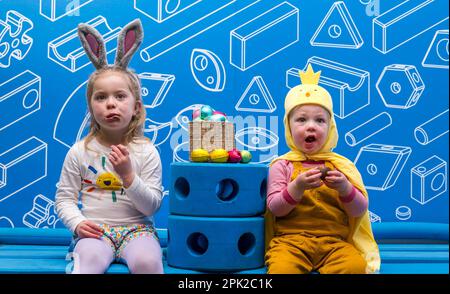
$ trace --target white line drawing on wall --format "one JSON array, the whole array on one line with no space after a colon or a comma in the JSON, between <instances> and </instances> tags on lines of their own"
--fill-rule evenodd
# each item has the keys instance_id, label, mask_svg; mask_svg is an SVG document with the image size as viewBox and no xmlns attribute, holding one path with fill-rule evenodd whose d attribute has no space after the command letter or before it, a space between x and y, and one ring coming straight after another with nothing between
<instances>
[{"instance_id":1,"label":"white line drawing on wall","mask_svg":"<svg viewBox=\"0 0 450 294\"><path fill-rule=\"evenodd\" d=\"M416 141L422 145L426 145L430 143L449 132L448 126L449 118L449 111L448 109L443 112L433 117L427 121L422 124L418 126L414 129L414 134Z\"/></svg>"},{"instance_id":2,"label":"white line drawing on wall","mask_svg":"<svg viewBox=\"0 0 450 294\"><path fill-rule=\"evenodd\" d=\"M143 61L148 62L158 57L184 43L204 32L221 23L248 8L261 0L228 0L228 1L209 13L201 17L197 20L189 24L165 37L153 43L140 51L140 55ZM216 1L211 1L210 4Z\"/></svg>"},{"instance_id":3,"label":"white line drawing on wall","mask_svg":"<svg viewBox=\"0 0 450 294\"><path fill-rule=\"evenodd\" d=\"M425 55L422 62L422 66L426 67L435 68L440 68L449 69L449 29L445 30L438 30L435 34Z\"/></svg>"},{"instance_id":4,"label":"white line drawing on wall","mask_svg":"<svg viewBox=\"0 0 450 294\"><path fill-rule=\"evenodd\" d=\"M54 210L54 202L41 194L38 194L33 200L33 204L31 210L24 214L22 220L24 225L31 228L55 228L55 227L59 220Z\"/></svg>"},{"instance_id":5,"label":"white line drawing on wall","mask_svg":"<svg viewBox=\"0 0 450 294\"><path fill-rule=\"evenodd\" d=\"M191 105L186 107L178 112L174 119L178 126L180 126L184 131L189 132L188 124L192 119L192 117L193 111L201 107L203 105L201 104L193 104Z\"/></svg>"},{"instance_id":6,"label":"white line drawing on wall","mask_svg":"<svg viewBox=\"0 0 450 294\"><path fill-rule=\"evenodd\" d=\"M205 49L199 49L195 48L191 53L190 62L190 67L192 75L199 86L200 85L203 89L214 92L219 92L223 90L225 86L226 80L226 74L224 66L221 60L215 53Z\"/></svg>"},{"instance_id":7,"label":"white line drawing on wall","mask_svg":"<svg viewBox=\"0 0 450 294\"><path fill-rule=\"evenodd\" d=\"M448 171L447 162L435 155L431 156L431 157L411 168L411 192L410 197L414 200L423 205L447 191L448 183Z\"/></svg>"},{"instance_id":8,"label":"white line drawing on wall","mask_svg":"<svg viewBox=\"0 0 450 294\"><path fill-rule=\"evenodd\" d=\"M360 172L367 189L378 190L383 191L393 186L394 186L412 151L410 147L404 146L398 146L379 144L371 144L361 148L358 153L354 163Z\"/></svg>"},{"instance_id":9,"label":"white line drawing on wall","mask_svg":"<svg viewBox=\"0 0 450 294\"><path fill-rule=\"evenodd\" d=\"M407 109L415 105L418 101L425 89L425 85L419 73L414 65L392 64L393 65L386 66L380 76L376 84L376 87L386 107L393 108Z\"/></svg>"},{"instance_id":10,"label":"white line drawing on wall","mask_svg":"<svg viewBox=\"0 0 450 294\"><path fill-rule=\"evenodd\" d=\"M172 131L173 124L171 121L163 123L158 122L154 121L149 118L146 118L145 122L144 131L145 135L150 138L151 142L156 146L158 146L162 144L167 141L167 140L170 136Z\"/></svg>"},{"instance_id":11,"label":"white line drawing on wall","mask_svg":"<svg viewBox=\"0 0 450 294\"><path fill-rule=\"evenodd\" d=\"M314 34L309 43L313 46L331 47L340 48L357 49L362 46L364 42L344 2L342 1L338 1L333 3L332 7L329 10Z\"/></svg>"},{"instance_id":12,"label":"white line drawing on wall","mask_svg":"<svg viewBox=\"0 0 450 294\"><path fill-rule=\"evenodd\" d=\"M83 6L93 1L94 0L40 0L40 14L49 20L53 22L67 15L72 15L74 14L79 15L78 10Z\"/></svg>"},{"instance_id":13,"label":"white line drawing on wall","mask_svg":"<svg viewBox=\"0 0 450 294\"><path fill-rule=\"evenodd\" d=\"M381 217L374 213L370 211L369 212L369 218L371 223L375 223L376 222L380 223L381 221Z\"/></svg>"},{"instance_id":14,"label":"white line drawing on wall","mask_svg":"<svg viewBox=\"0 0 450 294\"><path fill-rule=\"evenodd\" d=\"M329 91L333 99L333 110L335 115L342 119L362 109L370 104L370 73L360 69L322 58L314 56L308 59L304 71L310 63L315 71L321 71L321 75L319 84ZM299 74L299 69L291 68L286 73L286 87L291 88L300 83Z\"/></svg>"},{"instance_id":15,"label":"white line drawing on wall","mask_svg":"<svg viewBox=\"0 0 450 294\"><path fill-rule=\"evenodd\" d=\"M175 76L170 74L152 73L144 72L139 74L141 81L141 94L146 108L154 108L160 105L164 100L170 89L172 85L175 80Z\"/></svg>"},{"instance_id":16,"label":"white line drawing on wall","mask_svg":"<svg viewBox=\"0 0 450 294\"><path fill-rule=\"evenodd\" d=\"M53 137L55 140L69 148L76 142L87 134L85 130L89 128L90 115L87 109L85 94L87 90L87 81L85 81L76 88L69 96L62 106L55 123L53 133Z\"/></svg>"},{"instance_id":17,"label":"white line drawing on wall","mask_svg":"<svg viewBox=\"0 0 450 294\"><path fill-rule=\"evenodd\" d=\"M235 106L235 110L242 111L261 112L270 113L274 112L277 108L273 98L262 77L260 76L255 76L252 80L247 87Z\"/></svg>"},{"instance_id":18,"label":"white line drawing on wall","mask_svg":"<svg viewBox=\"0 0 450 294\"><path fill-rule=\"evenodd\" d=\"M142 13L148 17L159 23L161 23L168 19L185 10L203 0L160 0L156 1L142 0L134 0L134 9Z\"/></svg>"},{"instance_id":19,"label":"white line drawing on wall","mask_svg":"<svg viewBox=\"0 0 450 294\"><path fill-rule=\"evenodd\" d=\"M74 29L49 42L48 45L48 58L52 60L66 69L72 72L75 72L91 63L90 62L79 40L76 27ZM88 24L95 28L102 36L105 42L105 47L107 54L109 54L115 51L117 46L115 38L116 39L122 27L118 27L113 29L109 26L106 19L100 15L86 22Z\"/></svg>"},{"instance_id":20,"label":"white line drawing on wall","mask_svg":"<svg viewBox=\"0 0 450 294\"><path fill-rule=\"evenodd\" d=\"M249 127L247 128L243 128L236 132L235 136L236 144L236 148L239 150L247 150L251 152L259 151L262 152L266 152L272 150L277 147L279 141L279 137L273 132L265 128L259 127ZM260 156L259 161L256 157L252 159L252 163L268 163L278 155L276 154L270 154L265 158Z\"/></svg>"},{"instance_id":21,"label":"white line drawing on wall","mask_svg":"<svg viewBox=\"0 0 450 294\"><path fill-rule=\"evenodd\" d=\"M30 71L27 70L0 84L0 108L2 112L0 116L0 131L22 119L39 110L41 106L41 78Z\"/></svg>"},{"instance_id":22,"label":"white line drawing on wall","mask_svg":"<svg viewBox=\"0 0 450 294\"><path fill-rule=\"evenodd\" d=\"M12 196L18 192L47 176L47 145L48 144L33 136L0 154L0 202Z\"/></svg>"},{"instance_id":23,"label":"white line drawing on wall","mask_svg":"<svg viewBox=\"0 0 450 294\"><path fill-rule=\"evenodd\" d=\"M253 19L234 29L230 33L230 64L238 68L243 71L280 52L291 45L299 41L299 9L287 2L283 2Z\"/></svg>"},{"instance_id":24,"label":"white line drawing on wall","mask_svg":"<svg viewBox=\"0 0 450 294\"><path fill-rule=\"evenodd\" d=\"M27 34L34 26L30 19L29 19L18 12L10 9L6 14L6 19L4 21L0 19L0 68L5 68L9 67L13 58L19 60L23 60L30 50L33 44L33 39L29 36Z\"/></svg>"},{"instance_id":25,"label":"white line drawing on wall","mask_svg":"<svg viewBox=\"0 0 450 294\"><path fill-rule=\"evenodd\" d=\"M190 162L189 157L189 142L187 141L176 146L173 151L173 162Z\"/></svg>"},{"instance_id":26,"label":"white line drawing on wall","mask_svg":"<svg viewBox=\"0 0 450 294\"><path fill-rule=\"evenodd\" d=\"M402 220L408 220L411 216L411 209L407 206L400 206L396 208L395 213L397 219Z\"/></svg>"},{"instance_id":27,"label":"white line drawing on wall","mask_svg":"<svg viewBox=\"0 0 450 294\"><path fill-rule=\"evenodd\" d=\"M13 228L15 227L13 222L7 217L5 216L1 216L0 219L0 228Z\"/></svg>"},{"instance_id":28,"label":"white line drawing on wall","mask_svg":"<svg viewBox=\"0 0 450 294\"><path fill-rule=\"evenodd\" d=\"M385 54L409 41L449 18L448 13L449 5L447 0L409 0L403 2L375 18L372 20L372 47L384 54Z\"/></svg>"},{"instance_id":29,"label":"white line drawing on wall","mask_svg":"<svg viewBox=\"0 0 450 294\"><path fill-rule=\"evenodd\" d=\"M381 131L388 127L392 124L392 118L388 112L382 112L374 117L352 129L345 134L345 140L348 145L352 147L362 142Z\"/></svg>"}]
</instances>

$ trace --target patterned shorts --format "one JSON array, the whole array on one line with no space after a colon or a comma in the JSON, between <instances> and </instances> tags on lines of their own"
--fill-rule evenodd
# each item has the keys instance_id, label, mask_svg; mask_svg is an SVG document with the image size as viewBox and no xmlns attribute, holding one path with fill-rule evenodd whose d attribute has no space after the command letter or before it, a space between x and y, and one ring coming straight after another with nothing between
<instances>
[{"instance_id":1,"label":"patterned shorts","mask_svg":"<svg viewBox=\"0 0 450 294\"><path fill-rule=\"evenodd\" d=\"M117 260L121 259L121 254L123 250L130 241L136 238L144 236L154 237L158 240L156 232L153 226L144 224L123 226L111 226L104 224L99 225L104 231L102 238L109 243L114 253L116 261Z\"/></svg>"}]
</instances>

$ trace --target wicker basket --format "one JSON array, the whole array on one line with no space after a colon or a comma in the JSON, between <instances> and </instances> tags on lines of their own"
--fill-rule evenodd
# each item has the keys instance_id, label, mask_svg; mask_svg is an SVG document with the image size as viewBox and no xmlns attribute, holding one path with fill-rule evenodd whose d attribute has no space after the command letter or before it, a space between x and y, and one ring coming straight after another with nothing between
<instances>
[{"instance_id":1,"label":"wicker basket","mask_svg":"<svg viewBox=\"0 0 450 294\"><path fill-rule=\"evenodd\" d=\"M204 149L209 152L215 149L224 149L228 151L235 148L234 127L233 123L227 122L195 121L197 122L189 122L190 149L190 153L194 150L199 148Z\"/></svg>"}]
</instances>

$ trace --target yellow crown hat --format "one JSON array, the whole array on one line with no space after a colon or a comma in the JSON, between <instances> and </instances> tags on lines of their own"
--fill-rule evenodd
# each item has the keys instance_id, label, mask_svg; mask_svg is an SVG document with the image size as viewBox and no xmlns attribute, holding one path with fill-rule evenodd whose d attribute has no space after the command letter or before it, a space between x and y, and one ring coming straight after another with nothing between
<instances>
[{"instance_id":1,"label":"yellow crown hat","mask_svg":"<svg viewBox=\"0 0 450 294\"><path fill-rule=\"evenodd\" d=\"M318 85L320 77L321 71L314 72L310 63L307 68L306 72L299 71L300 76L301 84L292 88L288 93L285 100L285 112L287 116L292 109L299 105L306 104L315 104L319 105L323 107L333 116L333 106L331 96L327 90L322 87Z\"/></svg>"},{"instance_id":2,"label":"yellow crown hat","mask_svg":"<svg viewBox=\"0 0 450 294\"><path fill-rule=\"evenodd\" d=\"M337 130L334 119L332 98L328 91L324 88L318 85L320 77L321 71L314 72L310 63L307 68L306 72L299 71L299 75L301 80L301 84L292 88L288 93L285 99L285 114L284 118L285 130L285 135L288 146L292 149L296 149L292 139L289 124L289 114L295 107L306 104L313 104L321 106L329 112L330 116L330 126L328 140L320 151L329 151L336 146L338 137Z\"/></svg>"}]
</instances>

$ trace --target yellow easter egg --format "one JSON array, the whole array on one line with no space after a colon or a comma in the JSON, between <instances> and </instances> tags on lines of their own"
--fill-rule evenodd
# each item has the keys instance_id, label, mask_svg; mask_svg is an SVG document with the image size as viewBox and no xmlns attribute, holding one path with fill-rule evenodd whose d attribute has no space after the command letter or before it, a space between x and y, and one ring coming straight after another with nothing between
<instances>
[{"instance_id":1,"label":"yellow easter egg","mask_svg":"<svg viewBox=\"0 0 450 294\"><path fill-rule=\"evenodd\" d=\"M209 159L209 154L206 150L202 149L194 149L191 153L191 161L196 162L207 162Z\"/></svg>"},{"instance_id":2,"label":"yellow easter egg","mask_svg":"<svg viewBox=\"0 0 450 294\"><path fill-rule=\"evenodd\" d=\"M212 151L211 150L210 155L211 161L217 163L223 163L227 162L228 158L228 152L224 149L216 149Z\"/></svg>"}]
</instances>

